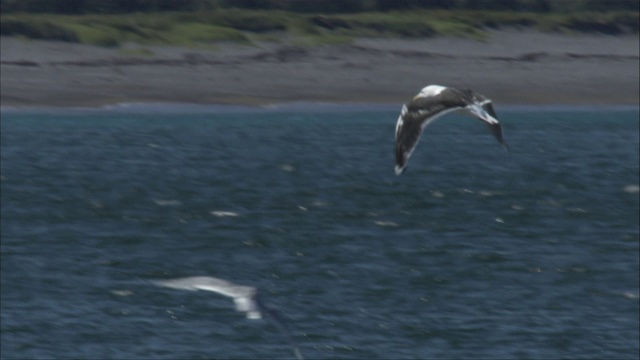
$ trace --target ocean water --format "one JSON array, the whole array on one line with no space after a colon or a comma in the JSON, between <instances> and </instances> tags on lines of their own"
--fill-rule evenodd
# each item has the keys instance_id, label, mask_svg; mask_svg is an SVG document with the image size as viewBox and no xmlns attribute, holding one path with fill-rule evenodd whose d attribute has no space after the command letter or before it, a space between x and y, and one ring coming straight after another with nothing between
<instances>
[{"instance_id":1,"label":"ocean water","mask_svg":"<svg viewBox=\"0 0 640 360\"><path fill-rule=\"evenodd\" d=\"M401 177L393 174L393 135L399 106L296 105L262 108L129 105L100 109L35 110L3 109L1 123L1 359L281 359L294 358L283 334L269 321L249 320L234 310L232 300L214 293L181 291L153 286L147 280L209 274L260 289L266 303L283 314L305 358L366 359L635 359L639 358L639 108L496 107L512 151L503 151L480 121L454 115L430 125Z\"/></svg>"}]
</instances>

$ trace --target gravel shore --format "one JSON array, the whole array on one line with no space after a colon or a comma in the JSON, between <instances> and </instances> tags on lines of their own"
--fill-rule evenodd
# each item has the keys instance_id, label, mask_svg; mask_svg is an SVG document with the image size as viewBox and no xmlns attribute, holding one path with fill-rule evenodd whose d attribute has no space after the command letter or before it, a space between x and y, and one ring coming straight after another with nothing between
<instances>
[{"instance_id":1,"label":"gravel shore","mask_svg":"<svg viewBox=\"0 0 640 360\"><path fill-rule=\"evenodd\" d=\"M214 50L150 46L128 44L121 48L107 48L59 42L31 41L2 36L0 43L1 106L98 106L118 103L151 102L258 105L299 101L366 103L403 103L428 83L469 88L486 95L499 104L638 105L640 96L640 53L637 36L576 35L550 34L532 31L500 30L491 33L487 41L440 37L421 39L364 38L343 45L299 46L286 41L251 45L217 44Z\"/></svg>"}]
</instances>

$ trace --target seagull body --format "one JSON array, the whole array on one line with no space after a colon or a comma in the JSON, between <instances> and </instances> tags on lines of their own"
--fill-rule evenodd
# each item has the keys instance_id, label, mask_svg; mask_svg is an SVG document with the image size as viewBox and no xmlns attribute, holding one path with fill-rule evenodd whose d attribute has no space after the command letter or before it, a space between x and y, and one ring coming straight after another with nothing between
<instances>
[{"instance_id":1,"label":"seagull body","mask_svg":"<svg viewBox=\"0 0 640 360\"><path fill-rule=\"evenodd\" d=\"M429 85L421 90L414 98L403 106L399 117L397 121L395 134L396 146L395 151L396 159L395 172L398 176L405 170L407 163L419 140L425 127L440 117L454 111L461 111L486 123L500 144L507 147L502 134L502 130L492 105L491 100L470 90L464 90L436 85Z\"/></svg>"},{"instance_id":2,"label":"seagull body","mask_svg":"<svg viewBox=\"0 0 640 360\"><path fill-rule=\"evenodd\" d=\"M233 298L237 312L245 312L248 319L262 319L266 314L272 321L286 336L296 358L304 359L290 332L288 327L280 314L264 305L259 296L256 288L248 286L237 285L222 279L206 276L196 276L165 280L156 280L151 282L157 285L170 288L195 291L202 290L215 292L225 296Z\"/></svg>"}]
</instances>

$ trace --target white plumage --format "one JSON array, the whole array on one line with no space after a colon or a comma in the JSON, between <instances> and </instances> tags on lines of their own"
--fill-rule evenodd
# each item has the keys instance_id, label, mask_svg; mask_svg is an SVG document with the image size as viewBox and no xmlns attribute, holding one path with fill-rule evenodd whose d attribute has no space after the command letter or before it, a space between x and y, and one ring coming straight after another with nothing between
<instances>
[{"instance_id":1,"label":"white plumage","mask_svg":"<svg viewBox=\"0 0 640 360\"><path fill-rule=\"evenodd\" d=\"M215 292L225 296L230 297L234 300L236 310L245 313L248 319L260 319L265 315L285 334L294 354L297 359L304 359L284 320L276 311L271 309L264 305L259 296L256 288L248 286L237 285L223 279L207 276L196 276L165 280L155 280L151 282L157 285L175 289L189 290L193 291L202 290Z\"/></svg>"},{"instance_id":2,"label":"white plumage","mask_svg":"<svg viewBox=\"0 0 640 360\"><path fill-rule=\"evenodd\" d=\"M396 160L395 171L396 175L400 175L406 168L408 160L415 149L426 126L438 118L451 112L463 110L462 111L486 123L500 144L507 147L502 134L502 130L496 114L493 108L491 100L482 95L475 93L470 90L464 90L436 85L430 85L425 87L410 101L403 105L396 125L395 138L396 142L395 151Z\"/></svg>"}]
</instances>

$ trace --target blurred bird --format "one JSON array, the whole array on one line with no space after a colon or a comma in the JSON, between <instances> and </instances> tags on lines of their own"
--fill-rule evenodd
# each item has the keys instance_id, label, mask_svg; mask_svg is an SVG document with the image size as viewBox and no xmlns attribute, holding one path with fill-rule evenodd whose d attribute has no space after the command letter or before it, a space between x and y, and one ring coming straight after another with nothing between
<instances>
[{"instance_id":1,"label":"blurred bird","mask_svg":"<svg viewBox=\"0 0 640 360\"><path fill-rule=\"evenodd\" d=\"M245 312L248 319L260 319L264 316L268 317L285 335L291 348L296 358L300 360L304 359L287 325L281 315L274 310L267 307L262 301L256 288L248 286L237 285L222 279L206 276L198 276L164 280L153 280L151 282L157 285L175 289L190 290L192 291L201 290L211 291L233 298L237 312Z\"/></svg>"}]
</instances>

